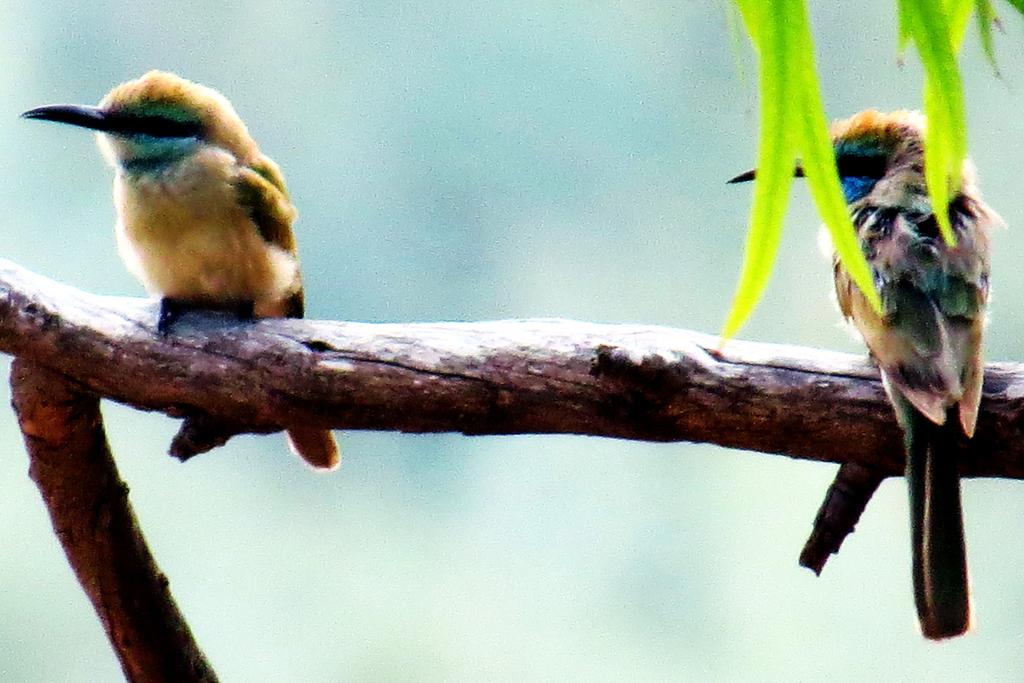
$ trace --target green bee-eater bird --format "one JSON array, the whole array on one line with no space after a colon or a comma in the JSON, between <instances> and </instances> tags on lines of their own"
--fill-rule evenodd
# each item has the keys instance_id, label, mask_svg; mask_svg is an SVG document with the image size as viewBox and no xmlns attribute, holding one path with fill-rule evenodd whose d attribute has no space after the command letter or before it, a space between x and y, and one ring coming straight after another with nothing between
<instances>
[{"instance_id":1,"label":"green bee-eater bird","mask_svg":"<svg viewBox=\"0 0 1024 683\"><path fill-rule=\"evenodd\" d=\"M22 117L65 123L98 131L100 150L115 170L114 199L118 218L116 228L119 251L129 270L153 293L162 298L158 330L166 334L173 321L189 308L229 308L247 317L303 317L304 295L292 223L295 216L279 166L262 154L230 102L221 93L166 72L153 71L113 88L97 106L49 105L26 111ZM340 454L330 431L291 425L287 432L292 449L315 468L336 468Z\"/></svg>"},{"instance_id":2,"label":"green bee-eater bird","mask_svg":"<svg viewBox=\"0 0 1024 683\"><path fill-rule=\"evenodd\" d=\"M833 257L835 288L841 311L860 334L880 368L882 380L904 434L911 518L914 594L921 628L926 637L937 640L962 634L970 628L970 601L957 460L958 442L974 435L983 380L982 339L989 288L989 230L1002 220L981 200L970 161L963 164L959 189L946 209L957 241L952 247L942 239L926 187L923 150L924 118L920 113L865 111L832 125L831 134L840 181L863 252L870 264L882 302L882 315L876 314L838 259ZM749 180L752 171L733 180Z\"/></svg>"}]
</instances>

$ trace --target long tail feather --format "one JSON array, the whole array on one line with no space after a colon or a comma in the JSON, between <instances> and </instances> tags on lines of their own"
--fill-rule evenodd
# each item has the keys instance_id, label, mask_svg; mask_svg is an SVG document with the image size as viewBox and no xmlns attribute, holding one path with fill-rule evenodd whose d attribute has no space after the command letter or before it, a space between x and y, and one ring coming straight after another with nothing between
<instances>
[{"instance_id":1,"label":"long tail feather","mask_svg":"<svg viewBox=\"0 0 1024 683\"><path fill-rule=\"evenodd\" d=\"M957 444L960 439L960 422L957 407L951 408L943 425L936 425L918 411L903 397L893 396L903 424L907 457L906 475L908 483L911 515L914 593L920 625L924 635L931 639L941 639L964 634L970 627L970 603L957 457Z\"/></svg>"}]
</instances>

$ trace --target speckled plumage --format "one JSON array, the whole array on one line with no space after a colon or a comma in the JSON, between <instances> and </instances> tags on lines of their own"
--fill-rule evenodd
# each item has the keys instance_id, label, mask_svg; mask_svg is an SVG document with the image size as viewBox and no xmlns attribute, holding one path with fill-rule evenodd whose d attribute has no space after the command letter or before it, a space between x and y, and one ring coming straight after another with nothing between
<instances>
[{"instance_id":1,"label":"speckled plumage","mask_svg":"<svg viewBox=\"0 0 1024 683\"><path fill-rule=\"evenodd\" d=\"M863 248L874 273L876 286L882 296L884 315L880 317L873 311L838 260L834 260L836 290L841 311L857 328L891 384L933 422L944 423L946 409L957 404L964 433L972 437L975 428L981 383L981 342L989 285L989 231L1000 219L980 200L972 164L965 161L960 189L949 206L949 215L957 240L955 247L945 244L938 232L923 174L923 146L924 118L919 113L902 111L886 114L869 110L833 125L831 130L840 165L848 149L879 151L886 161L882 176L875 181L868 192L848 205ZM919 314L909 319L903 307L917 306Z\"/></svg>"},{"instance_id":2,"label":"speckled plumage","mask_svg":"<svg viewBox=\"0 0 1024 683\"><path fill-rule=\"evenodd\" d=\"M923 149L924 117L916 112L883 113L868 110L833 125L831 130L840 176L862 249L871 267L884 308L881 316L872 309L838 259L834 259L834 281L840 309L861 335L880 368L882 378L904 432L910 500L915 600L923 634L935 639L959 635L970 627L970 604L957 463L957 442L975 432L983 377L982 339L989 288L989 231L1001 220L979 197L972 164L964 162L960 185L947 210L957 243L952 247L941 238L925 182Z\"/></svg>"}]
</instances>

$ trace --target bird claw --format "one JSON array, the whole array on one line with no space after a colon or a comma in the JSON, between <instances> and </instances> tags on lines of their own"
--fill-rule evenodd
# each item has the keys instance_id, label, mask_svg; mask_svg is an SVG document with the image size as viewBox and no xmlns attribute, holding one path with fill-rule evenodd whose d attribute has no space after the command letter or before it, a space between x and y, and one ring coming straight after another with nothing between
<instances>
[{"instance_id":1,"label":"bird claw","mask_svg":"<svg viewBox=\"0 0 1024 683\"><path fill-rule=\"evenodd\" d=\"M169 332L170 328L189 308L187 304L181 300L165 297L160 300L160 308L157 326L157 330L160 335L166 337Z\"/></svg>"},{"instance_id":2,"label":"bird claw","mask_svg":"<svg viewBox=\"0 0 1024 683\"><path fill-rule=\"evenodd\" d=\"M171 328L182 316L191 311L218 311L225 312L239 321L248 322L255 319L255 303L251 300L242 300L219 303L202 302L200 303L167 297L160 299L160 308L156 331L165 338L169 333Z\"/></svg>"}]
</instances>

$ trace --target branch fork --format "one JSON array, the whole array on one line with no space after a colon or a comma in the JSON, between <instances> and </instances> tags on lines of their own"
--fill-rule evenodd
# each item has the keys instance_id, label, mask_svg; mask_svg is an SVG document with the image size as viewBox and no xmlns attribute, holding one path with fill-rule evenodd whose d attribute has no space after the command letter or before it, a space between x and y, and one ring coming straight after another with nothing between
<instances>
[{"instance_id":1,"label":"branch fork","mask_svg":"<svg viewBox=\"0 0 1024 683\"><path fill-rule=\"evenodd\" d=\"M325 428L485 434L578 434L662 442L690 441L841 464L800 561L817 572L851 530L881 479L903 472L901 436L875 369L862 357L807 348L735 341L718 352L719 338L666 327L598 324L561 320L524 320L471 323L370 324L278 319L241 323L216 314L186 314L165 337L156 332L156 302L87 294L0 260L0 351L16 356L12 371L13 399L31 459L30 474L39 486L67 556L105 626L129 681L215 680L145 544L108 448L99 411L99 397L185 419L169 450L183 460L215 447L237 433L267 433L302 424ZM1024 477L1024 365L989 363L976 436L964 448L959 465L963 476Z\"/></svg>"}]
</instances>

